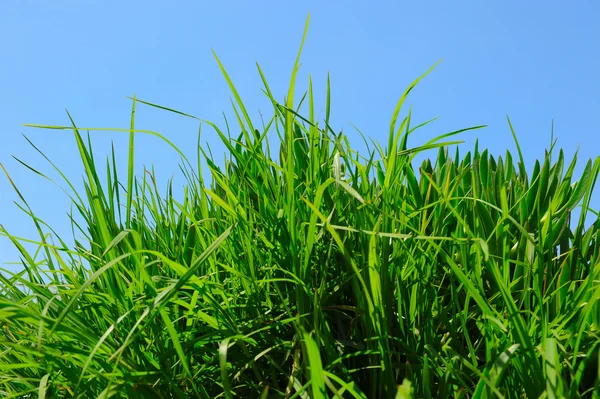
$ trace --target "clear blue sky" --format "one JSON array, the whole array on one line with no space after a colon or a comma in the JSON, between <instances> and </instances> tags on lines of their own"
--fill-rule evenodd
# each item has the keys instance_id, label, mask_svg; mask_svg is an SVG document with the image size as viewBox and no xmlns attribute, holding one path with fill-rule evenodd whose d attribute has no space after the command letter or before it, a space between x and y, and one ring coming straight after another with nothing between
<instances>
[{"instance_id":1,"label":"clear blue sky","mask_svg":"<svg viewBox=\"0 0 600 399\"><path fill-rule=\"evenodd\" d=\"M216 50L255 118L259 109L267 116L272 112L262 92L255 61L263 68L275 94L283 98L307 14L311 12L311 24L303 56L300 87L304 91L307 73L311 73L321 107L328 70L332 78L333 127L344 130L360 148L361 143L350 124L357 126L364 134L385 144L391 113L404 88L439 59L445 60L417 89L410 99L417 121L439 116L439 121L410 143L416 145L436 134L478 124L490 125L487 129L465 135L464 151L471 149L476 137L496 155L515 148L505 118L510 115L525 151L529 169L549 144L552 119L559 145L570 157L580 144L580 159L599 156L600 65L600 4L596 1L367 1L212 1L103 1L97 0L9 1L0 2L0 40L3 58L0 64L0 159L37 214L68 239L71 235L66 214L70 201L59 189L17 164L12 154L47 172L49 168L20 135L25 133L76 182L80 182L83 173L70 132L36 130L20 126L25 123L67 125L66 107L80 126L128 127L131 94L223 124L221 112L230 110L230 94L210 51ZM162 132L192 155L197 131L196 122L140 106L136 126ZM142 136L138 140L136 173L141 173L144 165L154 164L163 180L177 171L178 156L156 139ZM0 174L0 223L17 236L36 237L32 222L11 203L17 198L4 176ZM98 158L105 158L112 138L123 158L127 138L118 134L92 133ZM0 236L0 263L18 260L18 253ZM216 143L209 130L204 129L204 141Z\"/></svg>"}]
</instances>

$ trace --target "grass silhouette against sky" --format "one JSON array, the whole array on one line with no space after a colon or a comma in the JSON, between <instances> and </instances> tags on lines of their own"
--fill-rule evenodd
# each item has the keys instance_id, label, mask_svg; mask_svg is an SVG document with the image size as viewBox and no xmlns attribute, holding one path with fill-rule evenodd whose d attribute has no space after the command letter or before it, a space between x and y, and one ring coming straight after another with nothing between
<instances>
[{"instance_id":1,"label":"grass silhouette against sky","mask_svg":"<svg viewBox=\"0 0 600 399\"><path fill-rule=\"evenodd\" d=\"M329 71L333 96L331 122L334 131L343 129L358 150L364 147L354 125L367 137L384 143L391 113L399 95L409 83L441 58L445 61L410 95L416 121L439 116L440 120L414 138L414 144L423 143L438 133L484 123L489 128L463 135L466 150L479 137L481 147L499 154L514 147L505 118L509 114L522 144L528 171L549 145L553 119L558 144L570 157L582 143L579 154L583 160L597 155L598 133L594 119L600 106L600 81L596 72L600 57L596 44L600 29L596 20L600 5L586 0L573 5L565 2L460 2L411 3L379 2L377 6L342 1L289 3L269 2L204 3L185 1L176 3L60 0L49 2L3 2L0 6L0 34L3 39L2 92L0 99L0 159L36 212L66 238L71 234L68 221L69 200L60 189L18 164L13 155L38 167L45 163L20 134L24 133L80 187L83 172L76 156L76 145L70 133L23 128L22 123L68 125L67 108L79 126L128 127L131 95L182 110L224 126L222 111L229 112L230 94L210 51L214 48L234 80L253 118L270 109L270 101L260 92L261 82L253 63L260 62L275 95L286 92L290 63L295 57L297 37L308 12L313 15L297 86L304 87L309 72L316 87L324 87ZM197 129L196 122L150 109L140 109L137 126L162 132L181 148L194 148ZM178 172L178 153L164 149L156 138L139 136L136 157L136 174L153 164L160 182ZM35 227L12 203L17 197L4 176L0 180L0 221L16 236L31 236ZM125 159L128 138L124 134L92 133L96 154L109 154L112 139L119 159ZM19 260L18 253L6 239L0 238L0 263ZM206 133L202 140L210 144L218 160L224 150L213 133ZM317 109L324 113L324 91L315 92Z\"/></svg>"},{"instance_id":2,"label":"grass silhouette against sky","mask_svg":"<svg viewBox=\"0 0 600 399\"><path fill-rule=\"evenodd\" d=\"M303 44L321 43L307 60L285 52L297 46L298 34L286 30L261 40L261 29L241 32L220 51L211 41L234 22L230 15L245 10L208 11L229 17L195 41L201 29L181 18L172 22L180 31L163 44L132 24L132 35L120 35L114 7L110 19L115 28L98 34L86 26L55 24L78 10L75 4L58 3L45 10L44 21L54 21L48 32L65 37L45 46L42 31L35 43L53 57L36 54L42 66L35 78L57 66L47 81L60 87L62 75L82 101L69 108L65 121L28 121L28 137L6 140L18 157L0 159L7 176L2 201L9 199L9 184L21 201L1 215L0 233L20 248L24 271L0 273L1 372L0 393L8 397L187 397L378 398L599 397L600 221L592 195L600 169L594 138L583 134L596 107L591 97L578 104L594 80L569 80L585 57L562 57L562 64L542 63L541 28L515 36L520 19L495 27L503 13L480 9L472 25L452 25L455 42L443 29L404 44L422 25L393 24L401 14L415 23L416 10L378 10L371 26L335 36L326 23ZM446 83L430 79L435 52L448 52L460 67L441 74ZM134 82L126 119L107 103L115 92ZM542 129L546 111L578 120L581 126L555 124L568 134ZM343 79L333 86L325 73L308 74L345 46L330 71ZM256 69L248 41L278 52ZM560 47L555 31L552 50L557 54L582 53L594 47ZM46 230L66 237L70 226L75 232L75 244L41 237ZM73 200L51 194L55 177ZM42 242L23 249L21 236L35 238L35 227ZM167 29L136 12L135 23ZM102 11L90 3L79 6L102 20ZM514 122L489 115L505 107ZM169 11L156 9L158 22L169 21ZM443 122L431 120L431 109L440 108ZM366 21L372 9L350 11ZM199 120L204 121L201 146L196 141ZM258 72L260 85L253 86L248 70ZM178 9L187 18L204 10ZM14 100L5 108L31 109ZM220 76L212 75L204 50ZM578 155L573 156L578 139L585 143ZM212 109L226 109L224 121ZM65 212L71 201L72 226ZM231 98L220 98L218 91L226 90ZM110 35L121 47L108 45ZM514 35L498 40L507 29ZM97 35L96 45L84 39ZM321 18L334 14L319 10Z\"/></svg>"}]
</instances>

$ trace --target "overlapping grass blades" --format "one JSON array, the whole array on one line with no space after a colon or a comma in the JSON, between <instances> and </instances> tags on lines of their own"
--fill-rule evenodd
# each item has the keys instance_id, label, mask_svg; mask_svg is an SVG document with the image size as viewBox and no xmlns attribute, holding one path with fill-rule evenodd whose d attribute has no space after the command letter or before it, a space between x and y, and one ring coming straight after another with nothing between
<instances>
[{"instance_id":1,"label":"overlapping grass blades","mask_svg":"<svg viewBox=\"0 0 600 399\"><path fill-rule=\"evenodd\" d=\"M574 179L576 156L567 165L563 152L552 147L527 176L520 149L517 167L511 153L496 158L488 150L449 154L457 141L443 141L468 129L444 134L420 147L408 148L408 137L422 126L413 127L410 113L401 119L402 105L417 81L403 95L393 115L387 149L379 146L360 156L344 137L329 126L329 84L325 124L315 121L313 86L309 78L307 118L294 99L297 59L286 101L278 103L258 68L275 113L261 130L254 126L232 82L219 62L233 93L240 135L233 139L213 123L205 122L224 143L230 159L220 166L199 146L197 168L183 156L181 169L187 183L180 201L175 199L171 182L162 196L151 171L134 178L134 134L152 132L135 130L135 108L144 105L196 118L134 97L130 129L120 130L130 135L127 181L121 183L113 151L103 179L100 166L80 132L99 129L54 126L74 133L86 175L85 193L71 193L78 216L72 216L77 242L74 248L47 239L48 226L34 217L23 196L21 207L32 216L40 235L36 254L26 252L21 239L1 230L22 252L23 273L1 273L0 316L5 335L0 341L0 394L4 397L113 397L142 398L193 397L374 398L523 397L599 397L600 289L599 219L588 206L600 167L600 159L588 161L580 178ZM437 156L415 168L414 155L437 149ZM210 170L211 183L204 182L202 165ZM578 222L570 220L576 206L582 209ZM281 142L268 142L274 131ZM280 145L275 157L271 152L272 144Z\"/></svg>"}]
</instances>

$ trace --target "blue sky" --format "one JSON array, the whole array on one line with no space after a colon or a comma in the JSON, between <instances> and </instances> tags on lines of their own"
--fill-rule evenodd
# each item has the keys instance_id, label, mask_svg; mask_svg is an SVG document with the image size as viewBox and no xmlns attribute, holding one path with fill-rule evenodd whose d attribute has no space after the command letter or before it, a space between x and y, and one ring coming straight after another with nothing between
<instances>
[{"instance_id":1,"label":"blue sky","mask_svg":"<svg viewBox=\"0 0 600 399\"><path fill-rule=\"evenodd\" d=\"M600 108L600 82L599 73L600 3L593 1L564 2L552 1L432 1L424 2L372 1L259 1L201 2L66 0L42 1L3 1L0 5L0 33L3 55L0 65L0 160L37 214L68 240L71 234L67 217L70 201L60 189L20 166L11 154L47 172L49 167L20 134L24 133L75 182L80 184L83 173L72 134L64 131L45 131L22 127L24 123L67 125L66 108L80 127L128 127L131 104L127 97L136 93L139 98L178 109L224 125L221 112L230 110L230 93L210 50L217 52L254 117L271 114L254 62L260 63L275 94L283 99L308 12L312 18L300 69L299 89L304 92L307 74L311 74L322 110L327 72L332 74L332 125L337 130L343 130L360 149L361 141L351 125L358 127L365 135L385 144L392 110L406 86L441 58L445 60L416 88L409 101L419 122L439 115L440 119L408 144L417 145L436 134L484 123L489 128L464 135L464 151L472 148L475 138L497 155L515 149L505 118L509 115L520 139L529 168L549 144L552 120L559 146L571 157L579 145L580 160L599 156L600 130L595 119ZM137 127L160 131L193 157L198 125L193 121L141 106L137 114ZM162 180L177 172L178 156L154 137L137 138L136 173L141 173L144 166L154 165ZM36 238L32 223L12 202L18 198L2 173L0 177L0 222L14 235ZM127 138L122 134L91 133L98 157L104 158L113 139L123 163ZM0 264L18 260L18 253L0 236ZM221 160L222 150L207 127L202 136Z\"/></svg>"}]
</instances>

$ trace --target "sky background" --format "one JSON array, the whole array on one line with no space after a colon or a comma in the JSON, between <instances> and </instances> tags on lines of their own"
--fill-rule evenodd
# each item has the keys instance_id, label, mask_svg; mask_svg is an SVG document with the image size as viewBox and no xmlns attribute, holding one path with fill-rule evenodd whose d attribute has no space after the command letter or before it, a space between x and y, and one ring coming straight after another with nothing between
<instances>
[{"instance_id":1,"label":"sky background","mask_svg":"<svg viewBox=\"0 0 600 399\"><path fill-rule=\"evenodd\" d=\"M445 60L418 86L409 99L415 122L440 117L435 123L410 140L409 146L417 146L435 135L470 126L488 124L486 129L464 134L463 153L472 148L476 139L497 156L515 148L505 117L510 116L522 146L529 170L549 145L552 122L559 145L570 158L579 146L580 172L586 159L599 156L600 64L600 2L594 1L313 1L180 1L4 0L0 2L0 160L37 215L69 241L71 233L68 217L70 199L57 187L18 164L13 155L61 181L21 134L25 134L80 188L83 174L73 135L69 131L43 130L22 127L26 123L69 125L66 108L80 127L128 127L132 96L184 111L224 126L222 112L230 113L230 93L211 52L213 48L227 69L253 117L270 116L272 112L255 65L259 62L275 95L283 100L308 13L312 17L303 55L297 93L305 92L308 73L312 76L321 118L323 114L327 73L331 73L333 129L345 131L356 148L365 148L353 125L368 137L386 144L391 114L404 88L441 58ZM160 131L194 159L198 122L139 105L135 127ZM153 164L162 183L178 170L179 156L155 137L137 136L136 174ZM0 171L0 223L16 236L36 238L32 221L13 204L18 197ZM114 140L120 166L126 163L127 134L92 132L96 157L104 160ZM19 261L19 255L7 239L0 236L0 267L21 268L6 262ZM224 150L207 126L201 136L220 160ZM600 208L597 194L593 206Z\"/></svg>"}]
</instances>

